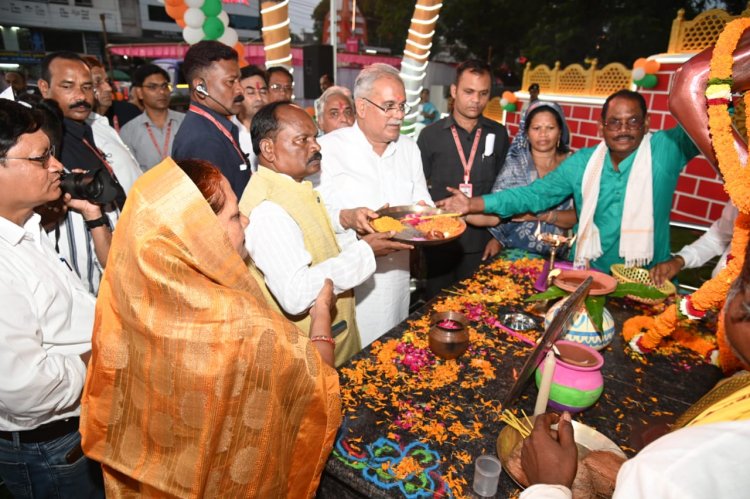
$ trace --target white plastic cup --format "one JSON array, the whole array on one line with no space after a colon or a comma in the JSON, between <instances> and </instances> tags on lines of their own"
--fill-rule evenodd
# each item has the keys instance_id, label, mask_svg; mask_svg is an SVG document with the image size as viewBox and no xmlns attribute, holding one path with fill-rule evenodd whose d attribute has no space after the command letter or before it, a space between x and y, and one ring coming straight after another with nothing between
<instances>
[{"instance_id":1,"label":"white plastic cup","mask_svg":"<svg viewBox=\"0 0 750 499\"><path fill-rule=\"evenodd\" d=\"M489 455L481 455L475 461L475 469L473 483L473 489L476 494L486 497L490 497L495 495L498 487L499 477L502 471L502 466L500 461L495 456Z\"/></svg>"}]
</instances>

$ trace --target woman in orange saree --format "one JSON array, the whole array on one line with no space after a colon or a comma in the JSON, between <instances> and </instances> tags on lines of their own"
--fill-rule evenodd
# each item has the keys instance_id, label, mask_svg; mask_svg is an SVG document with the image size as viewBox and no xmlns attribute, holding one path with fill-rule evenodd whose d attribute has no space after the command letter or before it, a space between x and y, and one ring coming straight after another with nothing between
<instances>
[{"instance_id":1,"label":"woman in orange saree","mask_svg":"<svg viewBox=\"0 0 750 499\"><path fill-rule=\"evenodd\" d=\"M92 356L82 400L81 430L85 454L102 463L107 497L310 497L314 494L341 420L338 375L323 359L334 356L329 342L316 342L269 308L238 251L243 246L236 226L243 221L224 209L237 210L236 197L223 184L213 186L211 197L169 158L135 182L112 242L110 262L102 282L97 303ZM321 291L318 328L310 334L330 334L330 292ZM216 196L224 196L222 211L214 212Z\"/></svg>"}]
</instances>

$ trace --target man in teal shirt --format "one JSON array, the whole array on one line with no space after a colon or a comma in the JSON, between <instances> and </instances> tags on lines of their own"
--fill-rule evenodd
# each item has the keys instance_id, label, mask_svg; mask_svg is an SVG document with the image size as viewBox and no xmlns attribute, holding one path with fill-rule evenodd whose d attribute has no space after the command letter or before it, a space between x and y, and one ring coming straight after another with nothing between
<instances>
[{"instance_id":1,"label":"man in teal shirt","mask_svg":"<svg viewBox=\"0 0 750 499\"><path fill-rule=\"evenodd\" d=\"M620 252L620 237L625 194L636 153L649 127L645 101L640 94L625 89L608 97L602 109L600 132L609 151L604 158L598 197L593 219L599 230L602 255L590 261L592 267L608 273L612 264L624 262ZM448 188L453 196L437 203L438 206L451 212L472 213L493 213L505 217L528 212L536 213L557 205L567 197L573 196L580 222L583 203L582 184L586 167L596 148L581 150L562 163L557 169L527 186L473 198L466 197L456 189ZM670 259L669 219L673 195L679 175L686 162L698 154L698 150L681 127L655 132L650 141L653 188L653 257L647 266ZM573 230L578 234L578 224Z\"/></svg>"}]
</instances>

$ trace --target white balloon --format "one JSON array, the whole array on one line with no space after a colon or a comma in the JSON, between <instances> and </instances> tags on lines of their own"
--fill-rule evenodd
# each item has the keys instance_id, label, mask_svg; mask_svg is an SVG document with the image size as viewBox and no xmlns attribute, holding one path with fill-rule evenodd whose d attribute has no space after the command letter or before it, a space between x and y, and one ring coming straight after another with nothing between
<instances>
[{"instance_id":1,"label":"white balloon","mask_svg":"<svg viewBox=\"0 0 750 499\"><path fill-rule=\"evenodd\" d=\"M183 29L183 37L186 42L191 45L195 44L201 41L204 37L204 33L202 28L194 28L187 26Z\"/></svg>"},{"instance_id":2,"label":"white balloon","mask_svg":"<svg viewBox=\"0 0 750 499\"><path fill-rule=\"evenodd\" d=\"M640 80L645 77L646 74L645 69L646 68L641 67L633 69L632 73L632 77L633 81L636 81Z\"/></svg>"},{"instance_id":3,"label":"white balloon","mask_svg":"<svg viewBox=\"0 0 750 499\"><path fill-rule=\"evenodd\" d=\"M186 26L193 28L202 28L204 22L206 17L202 10L199 8L190 8L185 11L183 18Z\"/></svg>"},{"instance_id":4,"label":"white balloon","mask_svg":"<svg viewBox=\"0 0 750 499\"><path fill-rule=\"evenodd\" d=\"M204 0L184 0L185 6L186 4L188 8L200 8L204 4Z\"/></svg>"},{"instance_id":5,"label":"white balloon","mask_svg":"<svg viewBox=\"0 0 750 499\"><path fill-rule=\"evenodd\" d=\"M234 46L238 41L238 36L237 31L232 28L226 28L222 36L217 40L220 42L230 47L234 47ZM240 54L241 58L245 54Z\"/></svg>"},{"instance_id":6,"label":"white balloon","mask_svg":"<svg viewBox=\"0 0 750 499\"><path fill-rule=\"evenodd\" d=\"M507 99L503 98L501 98L500 103L501 107L505 107L509 102Z\"/></svg>"},{"instance_id":7,"label":"white balloon","mask_svg":"<svg viewBox=\"0 0 750 499\"><path fill-rule=\"evenodd\" d=\"M226 11L222 10L218 15L217 17L221 20L225 28L227 28L229 24L229 19L228 15Z\"/></svg>"}]
</instances>

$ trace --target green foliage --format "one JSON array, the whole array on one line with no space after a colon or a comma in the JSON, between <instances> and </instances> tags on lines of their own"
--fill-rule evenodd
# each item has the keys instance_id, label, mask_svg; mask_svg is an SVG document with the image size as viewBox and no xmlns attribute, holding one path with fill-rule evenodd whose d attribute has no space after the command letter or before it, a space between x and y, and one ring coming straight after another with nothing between
<instances>
[{"instance_id":1,"label":"green foliage","mask_svg":"<svg viewBox=\"0 0 750 499\"><path fill-rule=\"evenodd\" d=\"M569 293L554 285L550 285L546 291L532 295L524 301L534 301L547 300L559 298L568 295Z\"/></svg>"},{"instance_id":2,"label":"green foliage","mask_svg":"<svg viewBox=\"0 0 750 499\"><path fill-rule=\"evenodd\" d=\"M641 298L656 299L664 298L667 296L654 287L639 283L618 283L617 288L607 296L616 297L623 297L629 295L637 296Z\"/></svg>"},{"instance_id":3,"label":"green foliage","mask_svg":"<svg viewBox=\"0 0 750 499\"><path fill-rule=\"evenodd\" d=\"M586 297L585 302L585 306L590 319L600 337L603 330L603 316L605 301L605 296L590 296L592 295Z\"/></svg>"}]
</instances>

